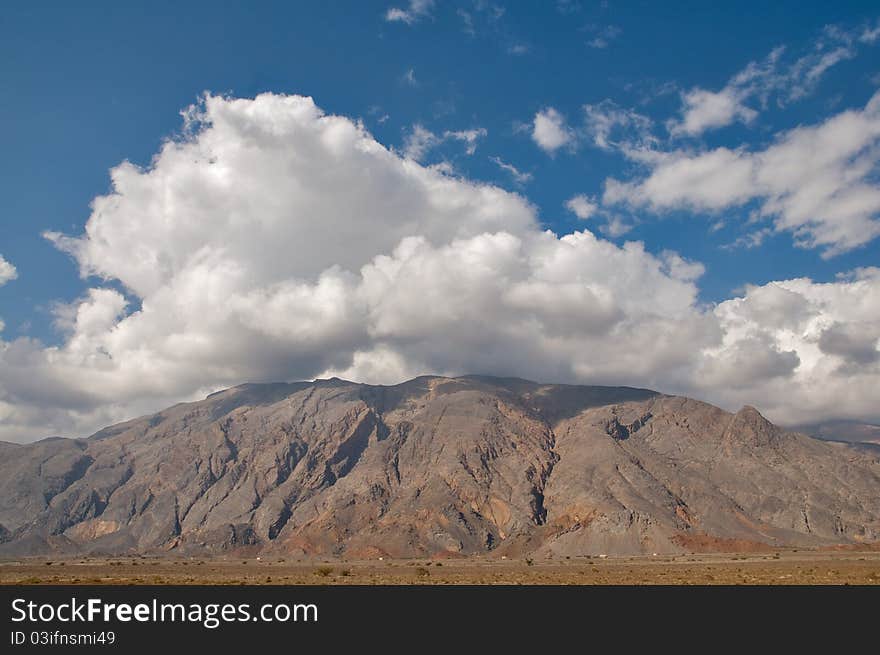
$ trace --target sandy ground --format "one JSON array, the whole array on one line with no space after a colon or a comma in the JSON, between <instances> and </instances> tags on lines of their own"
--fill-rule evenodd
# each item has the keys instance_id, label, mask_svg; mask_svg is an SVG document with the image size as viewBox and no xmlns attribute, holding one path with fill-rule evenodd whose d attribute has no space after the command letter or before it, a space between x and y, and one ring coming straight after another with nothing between
<instances>
[{"instance_id":1,"label":"sandy ground","mask_svg":"<svg viewBox=\"0 0 880 655\"><path fill-rule=\"evenodd\" d=\"M880 585L880 552L836 552L792 551L780 553L688 555L673 557L580 557L556 560L378 560L364 561L296 560L277 558L248 559L96 558L41 559L34 558L0 561L0 584L339 584L350 585L401 584L638 584L735 584Z\"/></svg>"}]
</instances>

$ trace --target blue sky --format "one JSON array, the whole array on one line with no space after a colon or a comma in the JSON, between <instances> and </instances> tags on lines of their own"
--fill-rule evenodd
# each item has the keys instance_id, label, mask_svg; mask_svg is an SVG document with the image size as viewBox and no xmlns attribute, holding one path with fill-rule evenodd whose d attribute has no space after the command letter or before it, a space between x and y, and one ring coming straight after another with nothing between
<instances>
[{"instance_id":1,"label":"blue sky","mask_svg":"<svg viewBox=\"0 0 880 655\"><path fill-rule=\"evenodd\" d=\"M739 200L712 204L685 194L667 202L639 187L660 165L645 165L632 151L694 156L724 148L739 155L764 151L797 126L817 126L846 110L863 111L880 85L880 41L874 35L880 13L871 2L688 3L562 2L392 2L63 3L7 2L0 19L0 255L17 269L17 277L0 286L0 310L7 344L29 337L45 347L63 347L69 336L57 308L74 305L92 288L116 289L135 310L142 299L116 274L88 278L83 265L43 236L47 231L82 236L94 198L112 191L109 170L127 160L146 169L166 139L181 136L181 112L207 92L247 99L265 92L311 96L324 112L361 121L379 144L474 183L486 182L518 194L535 207L537 221L560 236L583 229L619 246L637 240L654 256L670 250L705 268L696 285L696 305L709 307L742 294L745 286L804 277L821 284L880 263L880 238L852 246L852 227L847 245L797 244L794 229L781 229L763 191L735 191ZM681 133L687 94L697 89L716 94L727 87L738 93L734 117L689 134ZM535 117L551 109L562 120L566 143L555 149L541 147ZM611 146L600 147L585 105L607 117L612 108L631 122L617 125ZM764 78L732 87L728 83L751 63L764 64L779 47L784 47ZM598 208L589 218L580 219L564 205L581 194ZM407 149L417 125L433 135L433 145L420 153ZM871 170L861 177L867 191L877 186L876 141L866 145ZM609 178L635 185L617 202L605 194ZM826 52L844 54L812 78L806 72ZM36 430L64 429L64 422L35 420ZM202 384L188 383L192 393L221 381L208 375ZM25 402L7 388L9 408ZM499 163L511 165L524 176L518 180ZM687 383L670 380L671 387L687 390ZM472 145L462 133L474 129Z\"/></svg>"},{"instance_id":2,"label":"blue sky","mask_svg":"<svg viewBox=\"0 0 880 655\"><path fill-rule=\"evenodd\" d=\"M621 158L591 149L550 159L513 127L548 105L575 116L581 105L611 99L663 120L678 107L677 93L661 89L720 88L733 74L779 45L807 52L828 23L854 28L877 17L874 3L756 3L748 10L739 2L678 8L654 3L577 3L557 9L550 3L505 3L482 11L473 3L441 3L413 26L383 20L392 3L349 3L343 10L331 3L223 3L222 11L213 3L26 3L8 4L0 27L3 140L1 156L3 254L19 268L20 280L0 291L7 329L54 340L47 311L52 301L74 299L85 287L71 261L40 236L45 229L78 233L88 217L90 199L108 189L108 170L125 159L146 165L163 139L181 129L179 112L206 90L248 97L266 91L312 95L326 111L362 118L381 143L401 147L409 127L416 122L436 131L484 126L489 133L479 148L484 157L455 160L465 174L520 190L487 156L495 155L534 177L521 191L540 208L541 220L551 229L566 233L579 224L562 206L575 193L597 194L605 177L623 169ZM723 300L743 284L804 275L820 280L832 279L837 272L879 262L877 242L825 262L817 251L794 248L789 235L776 236L760 248L721 249L744 232L736 227L710 234L711 223L687 215L645 221L620 239L643 239L651 251L670 247L707 265L700 296L707 301ZM841 64L827 74L813 95L779 110L771 104L755 126L733 126L707 139L714 144L765 144L777 130L815 121L841 108L864 105L875 88L880 62L876 49ZM621 30L604 48L589 47L588 42L609 25ZM467 11L473 22L473 36L457 10ZM403 81L407 71L414 71L416 86Z\"/></svg>"}]
</instances>

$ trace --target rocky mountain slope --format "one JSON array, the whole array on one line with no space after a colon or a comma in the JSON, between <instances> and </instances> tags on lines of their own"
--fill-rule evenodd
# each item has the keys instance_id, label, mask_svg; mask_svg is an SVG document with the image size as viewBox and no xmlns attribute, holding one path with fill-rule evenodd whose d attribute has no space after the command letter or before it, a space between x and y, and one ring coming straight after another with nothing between
<instances>
[{"instance_id":1,"label":"rocky mountain slope","mask_svg":"<svg viewBox=\"0 0 880 655\"><path fill-rule=\"evenodd\" d=\"M750 406L732 414L699 401L631 388L543 385L521 380L471 376L459 378L422 377L394 386L368 386L335 379L288 384L244 385L103 430L86 440L50 439L28 445L0 444L0 555L54 552L230 553L244 550L304 556L449 556L491 553L498 556L657 553L870 543L880 541L880 454L777 429Z\"/></svg>"}]
</instances>

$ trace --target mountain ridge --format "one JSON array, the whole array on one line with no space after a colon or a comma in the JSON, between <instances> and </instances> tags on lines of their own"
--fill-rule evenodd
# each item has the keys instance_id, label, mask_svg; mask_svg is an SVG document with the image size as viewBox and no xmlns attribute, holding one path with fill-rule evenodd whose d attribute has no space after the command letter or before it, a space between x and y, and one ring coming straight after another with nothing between
<instances>
[{"instance_id":1,"label":"mountain ridge","mask_svg":"<svg viewBox=\"0 0 880 655\"><path fill-rule=\"evenodd\" d=\"M629 554L721 549L760 549L865 544L880 540L880 458L874 453L781 430L750 406L732 414L700 401L639 388L541 384L519 379L475 375L453 378L422 376L389 386L359 384L335 378L295 383L244 384L103 429L84 439L42 441L12 448L0 464L0 554L18 555L51 552L155 553L169 552L234 553L242 550L336 557Z\"/></svg>"}]
</instances>

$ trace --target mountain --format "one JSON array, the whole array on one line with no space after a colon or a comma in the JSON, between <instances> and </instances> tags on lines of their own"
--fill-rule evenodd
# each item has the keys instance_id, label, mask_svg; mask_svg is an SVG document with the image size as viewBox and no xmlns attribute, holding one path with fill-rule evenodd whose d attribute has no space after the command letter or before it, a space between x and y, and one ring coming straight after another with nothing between
<instances>
[{"instance_id":1,"label":"mountain","mask_svg":"<svg viewBox=\"0 0 880 655\"><path fill-rule=\"evenodd\" d=\"M696 400L632 388L538 384L524 380L468 376L459 378L420 377L395 386L372 386L335 379L286 384L244 385L102 430L88 439L51 439L27 445L0 444L0 554L15 555L54 552L137 553L232 553L253 551L301 556L392 557L491 554L499 556L665 553L714 550L725 551L872 543L880 540L880 454L777 429L750 406L733 414Z\"/></svg>"}]
</instances>

